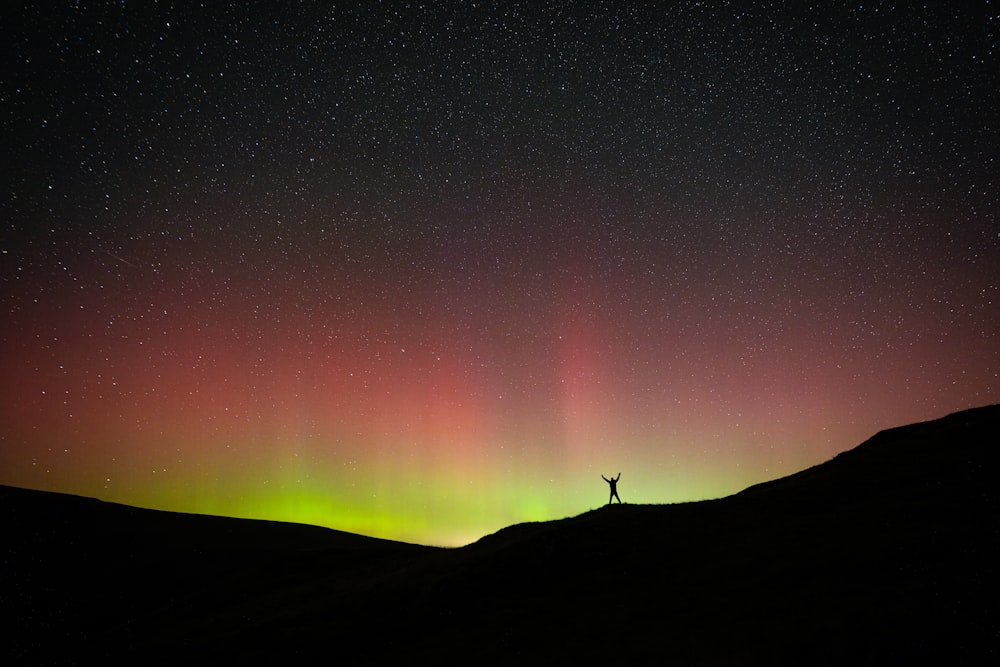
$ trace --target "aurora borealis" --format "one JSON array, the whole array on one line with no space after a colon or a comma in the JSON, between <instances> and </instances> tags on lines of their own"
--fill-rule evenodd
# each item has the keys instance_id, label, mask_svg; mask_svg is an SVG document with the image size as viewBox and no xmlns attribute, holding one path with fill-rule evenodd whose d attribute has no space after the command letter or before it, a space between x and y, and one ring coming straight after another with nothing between
<instances>
[{"instance_id":1,"label":"aurora borealis","mask_svg":"<svg viewBox=\"0 0 1000 667\"><path fill-rule=\"evenodd\" d=\"M198 3L66 2L9 9L0 30L9 55L3 78L4 191L0 240L0 483L170 510L297 521L418 543L463 544L511 523L576 515L607 501L602 475L620 474L624 502L667 503L716 497L820 463L886 428L1000 400L1000 255L998 133L1000 10L992 3L805 7L803 2L554 3Z\"/></svg>"}]
</instances>

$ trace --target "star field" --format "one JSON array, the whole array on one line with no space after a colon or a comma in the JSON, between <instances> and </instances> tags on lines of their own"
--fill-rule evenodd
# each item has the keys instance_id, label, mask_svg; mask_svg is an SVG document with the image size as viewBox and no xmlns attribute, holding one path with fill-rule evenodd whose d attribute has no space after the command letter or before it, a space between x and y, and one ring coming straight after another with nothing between
<instances>
[{"instance_id":1,"label":"star field","mask_svg":"<svg viewBox=\"0 0 1000 667\"><path fill-rule=\"evenodd\" d=\"M420 543L462 544L511 523L577 514L606 501L602 475L622 474L619 491L626 502L676 502L716 497L820 463L884 428L1000 401L1000 200L997 195L1000 11L995 4L698 2L364 3L134 3L121 1L18 5L0 27L6 49L0 249L0 483L74 493L156 508L299 521Z\"/></svg>"}]
</instances>

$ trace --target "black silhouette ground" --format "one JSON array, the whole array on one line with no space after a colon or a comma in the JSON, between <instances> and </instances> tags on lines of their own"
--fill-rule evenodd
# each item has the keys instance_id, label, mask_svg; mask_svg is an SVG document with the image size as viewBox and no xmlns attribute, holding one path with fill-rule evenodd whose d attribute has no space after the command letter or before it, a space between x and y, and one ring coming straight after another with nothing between
<instances>
[{"instance_id":1,"label":"black silhouette ground","mask_svg":"<svg viewBox=\"0 0 1000 667\"><path fill-rule=\"evenodd\" d=\"M565 520L512 526L461 549L438 549L377 540L310 527L152 512L53 494L0 487L0 524L5 544L0 596L9 639L0 654L2 664L69 664L93 662L291 664L319 659L331 663L484 664L728 664L995 664L1000 650L996 563L1000 554L997 481L1000 405L887 431L822 465L720 500L676 505L612 505Z\"/></svg>"}]
</instances>

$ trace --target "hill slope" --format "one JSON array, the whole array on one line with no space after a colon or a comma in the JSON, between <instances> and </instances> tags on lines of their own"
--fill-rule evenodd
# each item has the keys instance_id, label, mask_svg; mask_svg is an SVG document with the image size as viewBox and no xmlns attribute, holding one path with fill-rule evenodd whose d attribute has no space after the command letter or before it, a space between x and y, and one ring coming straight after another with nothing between
<instances>
[{"instance_id":1,"label":"hill slope","mask_svg":"<svg viewBox=\"0 0 1000 667\"><path fill-rule=\"evenodd\" d=\"M990 406L883 432L829 462L720 500L667 506L616 505L559 521L513 526L458 550L422 548L304 527L248 521L233 539L220 539L225 519L180 516L169 541L143 511L91 504L72 522L37 532L66 498L22 502L20 523L4 510L2 530L17 543L6 548L7 573L18 572L0 587L19 640L13 657L29 663L87 661L90 656L160 662L286 662L323 657L337 661L494 664L584 661L691 664L938 664L994 664L998 642L995 564L1000 556L996 480L1000 406ZM51 572L53 551L75 554L59 560L60 582L37 597L35 591Z\"/></svg>"}]
</instances>

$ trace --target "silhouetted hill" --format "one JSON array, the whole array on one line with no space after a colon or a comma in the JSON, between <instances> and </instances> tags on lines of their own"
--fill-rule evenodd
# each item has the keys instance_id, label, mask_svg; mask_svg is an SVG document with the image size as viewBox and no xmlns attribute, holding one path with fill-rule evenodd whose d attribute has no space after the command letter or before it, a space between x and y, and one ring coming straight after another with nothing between
<instances>
[{"instance_id":1,"label":"silhouetted hill","mask_svg":"<svg viewBox=\"0 0 1000 667\"><path fill-rule=\"evenodd\" d=\"M429 548L306 525L148 510L71 495L0 486L0 537L3 541L3 571L0 577L3 627L15 629L9 649L32 665L51 655L54 663L65 664L66 659L76 660L76 649L86 652L94 650L90 640L100 638L99 651L104 651L105 634L126 633L114 642L127 641L136 619L158 610L168 610L191 598L225 588L224 583L274 567L282 570L290 553L302 559L319 552L326 563L367 562L373 553L380 560L398 553L413 554Z\"/></svg>"},{"instance_id":2,"label":"silhouetted hill","mask_svg":"<svg viewBox=\"0 0 1000 667\"><path fill-rule=\"evenodd\" d=\"M614 505L563 520L511 526L460 549L437 549L380 541L308 527L156 513L61 496L7 489L0 492L5 549L4 622L16 631L12 658L25 664L89 662L94 658L162 663L294 663L315 659L372 664L403 660L411 664L612 663L617 664L995 664L1000 639L995 567L1000 550L996 482L1000 406L989 406L887 431L821 465L720 500L674 505Z\"/></svg>"}]
</instances>

